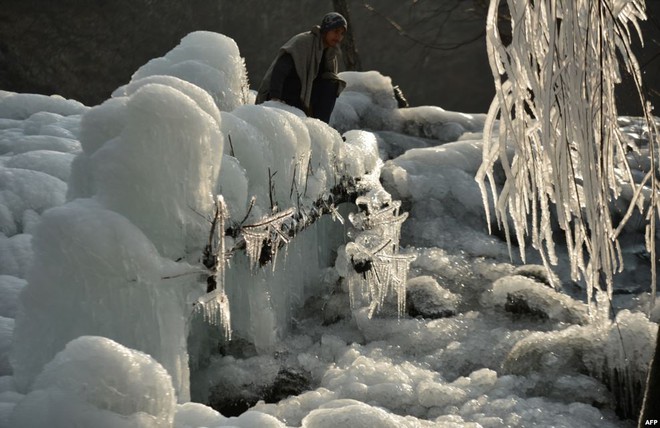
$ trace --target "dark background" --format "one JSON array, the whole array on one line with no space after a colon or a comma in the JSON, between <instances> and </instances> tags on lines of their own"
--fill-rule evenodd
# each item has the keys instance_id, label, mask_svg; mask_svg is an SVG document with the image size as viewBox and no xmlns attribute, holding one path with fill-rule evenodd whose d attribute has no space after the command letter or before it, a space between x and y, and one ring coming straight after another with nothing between
<instances>
[{"instance_id":1,"label":"dark background","mask_svg":"<svg viewBox=\"0 0 660 428\"><path fill-rule=\"evenodd\" d=\"M128 82L133 72L149 60L163 55L175 46L184 35L194 30L208 30L225 34L236 41L245 58L252 89L256 88L279 47L294 34L307 30L334 6L331 0L38 0L0 0L0 89L17 92L55 94L75 99L91 106L103 102L119 86ZM389 77L402 88L411 105L436 105L448 110L475 113L486 112L494 93L491 73L486 56L484 33L488 0L348 0L356 44L364 70L376 70ZM638 48L637 53L651 101L660 106L660 24L660 0L646 0L650 20L643 24L645 48ZM625 85L618 91L620 114L638 114L633 88Z\"/></svg>"}]
</instances>

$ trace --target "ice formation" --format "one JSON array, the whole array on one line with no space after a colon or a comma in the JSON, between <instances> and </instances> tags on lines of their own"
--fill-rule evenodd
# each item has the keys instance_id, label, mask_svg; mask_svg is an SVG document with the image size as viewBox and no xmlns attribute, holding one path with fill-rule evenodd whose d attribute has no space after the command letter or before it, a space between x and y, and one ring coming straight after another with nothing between
<instances>
[{"instance_id":1,"label":"ice formation","mask_svg":"<svg viewBox=\"0 0 660 428\"><path fill-rule=\"evenodd\" d=\"M17 405L10 419L10 426L18 428L50 427L61 428L75 426L120 427L133 428L172 427L175 409L176 395L168 372L149 355L125 347L105 337L82 336L73 340L48 363L38 375L30 392Z\"/></svg>"},{"instance_id":2,"label":"ice formation","mask_svg":"<svg viewBox=\"0 0 660 428\"><path fill-rule=\"evenodd\" d=\"M202 263L208 270L206 281L206 294L195 302L194 311L202 314L206 322L222 328L226 340L231 340L231 319L228 298L225 292L225 270L227 259L227 254L224 236L225 226L228 214L223 197L221 195L216 198L215 205L215 212L211 224L208 241L203 251Z\"/></svg>"},{"instance_id":3,"label":"ice formation","mask_svg":"<svg viewBox=\"0 0 660 428\"><path fill-rule=\"evenodd\" d=\"M658 128L642 86L642 72L631 48L633 31L642 39L638 21L646 19L645 1L600 2L595 6L588 1L558 2L507 1L512 41L506 45L500 35L499 0L492 0L487 21L487 49L496 91L484 128L483 163L477 175L487 216L491 216L489 204L493 204L498 227L502 229L509 244L513 230L518 244L521 259L525 260L526 237L539 253L546 268L559 263L554 223L563 233L573 281L585 278L588 304L595 323L601 323L609 318L615 286L614 274L625 270L621 236L631 218L643 218L646 224L645 245L650 258L650 312L656 297L657 181L654 155L642 155L649 168L641 169L628 152L639 152L634 139L624 137L619 122L614 89L622 80L622 70L632 77L644 116L648 152L657 150ZM637 378L626 367L609 368L616 373L616 382L610 381L613 390L622 383L626 391L638 391ZM634 415L640 400L630 392L622 400L623 415ZM501 186L493 176L496 163L503 170L506 180Z\"/></svg>"},{"instance_id":4,"label":"ice formation","mask_svg":"<svg viewBox=\"0 0 660 428\"><path fill-rule=\"evenodd\" d=\"M339 97L330 123L341 132L356 129L368 129L373 131L386 142L391 139L397 145L404 141L411 142L411 137L417 140L417 145L429 146L444 142L455 141L465 133L482 131L486 114L470 114L448 111L436 106L425 106L397 109L391 79L374 70L366 72L341 72L340 77L347 82L346 88Z\"/></svg>"},{"instance_id":5,"label":"ice formation","mask_svg":"<svg viewBox=\"0 0 660 428\"><path fill-rule=\"evenodd\" d=\"M74 100L69 100L59 96L53 96L49 97L36 94L23 94L4 91L0 91L0 116L3 122L4 128L14 128L10 125L23 125L20 123L11 122L13 121L28 120L35 115L43 116L47 113L51 113L57 121L62 120L66 121L66 117L75 117L80 115L90 108ZM69 128L66 126L48 127L51 132L35 133L38 135L51 135L52 131L63 132ZM35 120L32 123L42 124L40 120ZM27 136L34 132L28 132Z\"/></svg>"},{"instance_id":6,"label":"ice formation","mask_svg":"<svg viewBox=\"0 0 660 428\"><path fill-rule=\"evenodd\" d=\"M238 54L238 47L233 40L223 35L206 31L196 31L185 36L176 47L162 57L154 59L141 67L133 74L131 83L155 76L173 76L191 83L211 96L215 105L222 111L231 111L248 102L248 81L243 58ZM113 93L113 97L125 95L131 84L119 88Z\"/></svg>"},{"instance_id":7,"label":"ice formation","mask_svg":"<svg viewBox=\"0 0 660 428\"><path fill-rule=\"evenodd\" d=\"M355 228L359 231L353 242L347 243L345 253L352 267L348 276L352 305L357 306L358 296L365 296L370 308L370 316L385 304L386 297L396 294L397 302L397 311L399 316L403 313L405 305L407 276L410 264L416 256L399 252L399 245L401 226L407 217L407 213L399 214L400 201L392 201L389 197L383 200L381 192L371 192L366 195L357 197L356 204L365 208L361 212L349 214L349 219Z\"/></svg>"},{"instance_id":8,"label":"ice formation","mask_svg":"<svg viewBox=\"0 0 660 428\"><path fill-rule=\"evenodd\" d=\"M512 17L510 45L503 44L498 25L499 0L493 0L490 5L487 24L487 46L496 92L484 129L483 164L477 176L481 188L484 207L493 201L498 225L510 240L511 228L519 243L520 257L525 260L525 238L530 236L532 246L539 251L546 267L558 264L551 221L556 221L564 234L571 261L572 277L577 280L583 274L588 284L588 301L591 306L594 290L605 289L611 299L614 273L621 270L622 256L618 236L630 214L624 215L616 225L609 207L610 201L618 198L623 186L635 186L635 196L629 207L643 210L643 186L637 186L627 163L628 142L619 130L614 91L622 79L621 69L633 76L650 129L650 145L655 146L658 133L642 94L640 69L631 49L631 28L641 37L637 21L646 19L644 1L619 2L614 8L607 1L594 7L589 1L531 3L523 0L507 2ZM647 248L654 256L655 203L652 196ZM492 172L497 162L506 175L506 182L500 187ZM507 153L507 147L513 147L513 157ZM655 195L655 179L649 182ZM655 274L651 285L655 291Z\"/></svg>"},{"instance_id":9,"label":"ice formation","mask_svg":"<svg viewBox=\"0 0 660 428\"><path fill-rule=\"evenodd\" d=\"M334 261L326 255L310 259L310 250L329 252L337 241L322 222L296 245L300 249L281 255L277 251L326 213L340 217L334 203L340 203L329 187L375 172L379 161L374 139L363 133L349 134L345 143L335 131L294 113L271 107L244 105L247 78L234 41L218 34L199 32L187 35L173 51L137 70L131 82L116 91L111 99L84 112L71 145L58 147L76 155L68 185L44 172L4 168L6 193L21 195L5 228L15 234L23 225L9 221L30 209L38 214L50 207L38 224L34 237L35 260L31 270L24 266L4 273L27 278L14 333L22 339L11 350L17 389L25 393L35 390L38 372L71 341L82 335L102 336L153 356L171 374L178 401L189 401L189 364L196 368L207 349L188 333L189 317L220 326L227 340L232 329L262 350L269 350L289 327L292 311L311 295L317 273ZM398 229L380 228L388 233L388 262L396 267L391 273L378 265L387 276L382 287L405 287L405 271L393 261L398 249ZM386 194L376 180L353 191ZM216 88L198 72L215 69L215 77L224 76ZM244 188L243 192L229 192L230 202L213 198L220 190ZM42 180L44 197L26 183ZM231 326L231 306L243 312ZM199 353L189 363L188 345ZM310 269L294 271L293 266L308 263ZM22 159L14 155L7 163L16 165ZM221 176L220 165L233 165ZM43 115L36 123L54 122ZM60 186L49 189L48 180ZM270 273L260 267L269 263Z\"/></svg>"},{"instance_id":10,"label":"ice formation","mask_svg":"<svg viewBox=\"0 0 660 428\"><path fill-rule=\"evenodd\" d=\"M481 129L485 116L448 112L436 107L396 109L389 79L375 72L345 74L349 87L340 97L333 123L343 134L282 104L250 105L242 61L233 40L211 32L189 34L174 51L145 65L107 101L91 109L61 98L0 93L0 148L0 216L0 427L93 425L184 428L334 426L341 420L352 426L575 426L612 427L626 424L615 415L615 393L634 403L657 328L642 312L651 295L614 295L620 310L614 322L586 325L586 309L567 270L558 269L557 278L570 290L553 289L532 274L543 261L522 271L511 264L505 241L489 235L475 175L481 161ZM435 289L450 311L438 318L426 314L407 314L406 284ZM250 398L240 416L227 418L204 404L233 399ZM644 138L637 122L628 121L628 133ZM531 310L512 312L511 300ZM626 278L638 285L639 274L631 271ZM633 249L623 257L641 260L638 253ZM277 392L264 403L264 391ZM632 175L643 179L643 166ZM505 176L494 175L500 186Z\"/></svg>"},{"instance_id":11,"label":"ice formation","mask_svg":"<svg viewBox=\"0 0 660 428\"><path fill-rule=\"evenodd\" d=\"M82 335L104 336L131 348L148 353L164 365L173 378L180 397L187 397L188 358L185 346L186 334L185 323L189 310L184 303L186 292L190 292L183 277L166 281L161 278L193 268L162 258L145 234L122 215L104 208L92 199L79 199L46 212L34 236L35 266L27 277L28 283L21 294L14 336L24 338L13 345L11 355L15 381L20 391L29 391L36 375L68 342Z\"/></svg>"}]
</instances>

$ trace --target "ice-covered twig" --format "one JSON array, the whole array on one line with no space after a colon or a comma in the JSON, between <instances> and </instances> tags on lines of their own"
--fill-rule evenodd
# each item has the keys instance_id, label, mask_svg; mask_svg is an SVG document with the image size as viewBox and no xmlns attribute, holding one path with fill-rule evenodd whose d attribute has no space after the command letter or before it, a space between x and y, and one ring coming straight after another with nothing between
<instances>
[{"instance_id":1,"label":"ice-covered twig","mask_svg":"<svg viewBox=\"0 0 660 428\"><path fill-rule=\"evenodd\" d=\"M358 231L353 242L346 245L346 254L354 268L354 272L348 277L351 304L354 306L357 301L356 296L361 295L367 297L370 317L384 306L387 296L397 294L397 310L400 317L405 307L407 273L410 263L415 259L415 255L404 255L399 253L400 228L407 217L407 212L399 216L400 201L392 201L376 187L357 199L356 203L360 210L350 215L349 220Z\"/></svg>"},{"instance_id":2,"label":"ice-covered twig","mask_svg":"<svg viewBox=\"0 0 660 428\"><path fill-rule=\"evenodd\" d=\"M231 337L231 330L230 313L228 299L225 293L224 278L226 258L226 252L224 234L219 234L225 230L225 223L228 218L228 214L223 198L220 194L215 201L215 209L207 244L203 253L202 264L208 269L206 281L207 285L206 294L199 298L194 305L194 310L203 314L205 319L210 323L221 326L227 339Z\"/></svg>"},{"instance_id":3,"label":"ice-covered twig","mask_svg":"<svg viewBox=\"0 0 660 428\"><path fill-rule=\"evenodd\" d=\"M346 202L352 202L358 204L358 212L350 215L349 219L357 231L354 242L347 244L347 254L356 267L355 277L349 279L352 303L356 293L364 288L368 290L369 307L372 314L383 306L387 296L397 294L399 315L405 306L405 287L409 265L415 256L399 254L399 242L401 225L407 217L407 213L399 214L400 202L391 200L390 195L385 192L377 179L364 176L360 178L344 177L327 193L318 198L310 207L292 207L284 211L267 216L251 224L234 226L225 230L225 234L234 237L235 245L227 251L228 256L244 248L253 269L271 262L274 270L279 248L289 243L295 235L310 226L327 213L343 223L343 218L337 210L336 205ZM208 264L212 266L217 262L212 257ZM212 228L219 225L217 221L212 224ZM218 303L214 308L222 308ZM216 219L220 218L216 212Z\"/></svg>"},{"instance_id":4,"label":"ice-covered twig","mask_svg":"<svg viewBox=\"0 0 660 428\"><path fill-rule=\"evenodd\" d=\"M322 195L309 207L300 206L296 208L292 207L286 210L263 218L254 223L247 225L243 225L245 219L239 224L226 229L225 234L235 238L235 245L227 251L230 255L237 251L245 249L252 267L262 266L274 260L280 247L287 244L294 236L314 223L324 215L331 214L333 219L340 221L343 225L343 218L337 210L336 205L346 202L354 202L360 195L366 193L367 189L355 185L355 179L351 177L343 177L338 184L327 193Z\"/></svg>"}]
</instances>

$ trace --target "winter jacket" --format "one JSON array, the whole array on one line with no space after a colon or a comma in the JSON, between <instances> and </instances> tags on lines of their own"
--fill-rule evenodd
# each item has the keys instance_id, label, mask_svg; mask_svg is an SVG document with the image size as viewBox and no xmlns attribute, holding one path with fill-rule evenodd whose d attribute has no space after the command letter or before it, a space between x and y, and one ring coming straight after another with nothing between
<instances>
[{"instance_id":1,"label":"winter jacket","mask_svg":"<svg viewBox=\"0 0 660 428\"><path fill-rule=\"evenodd\" d=\"M301 91L300 98L307 113L310 109L310 102L313 83L321 68L321 61L324 57L324 49L319 27L315 26L310 31L299 34L293 37L281 47L277 56L267 71L258 91L256 104L262 103L272 98L270 91L273 68L281 56L288 53L293 59L296 71L301 83ZM345 87L345 83L337 76L338 70L338 59L340 52L338 48L331 47L326 50L324 70L328 70L323 73L321 77L326 79L339 81L339 92Z\"/></svg>"}]
</instances>

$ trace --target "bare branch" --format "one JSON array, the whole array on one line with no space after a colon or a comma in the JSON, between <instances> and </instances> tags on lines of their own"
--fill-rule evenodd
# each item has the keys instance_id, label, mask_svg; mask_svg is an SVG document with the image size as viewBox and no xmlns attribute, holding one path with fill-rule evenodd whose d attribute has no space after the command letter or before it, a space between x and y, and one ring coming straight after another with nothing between
<instances>
[{"instance_id":1,"label":"bare branch","mask_svg":"<svg viewBox=\"0 0 660 428\"><path fill-rule=\"evenodd\" d=\"M412 35L401 25L392 19L382 13L368 3L363 3L364 8L383 19L403 37L412 41L415 43L430 49L445 51L455 50L459 48L484 38L486 34L485 30L484 30L473 36L468 38L463 41L451 44L440 44L430 43Z\"/></svg>"}]
</instances>

